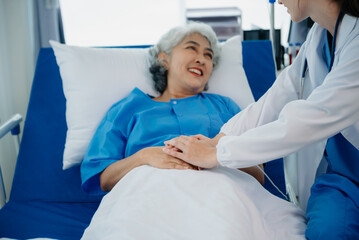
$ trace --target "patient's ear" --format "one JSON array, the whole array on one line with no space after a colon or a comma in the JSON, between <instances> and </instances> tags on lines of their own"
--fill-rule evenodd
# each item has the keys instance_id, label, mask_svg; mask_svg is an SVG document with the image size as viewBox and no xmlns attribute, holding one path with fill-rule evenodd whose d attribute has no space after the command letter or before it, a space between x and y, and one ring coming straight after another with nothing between
<instances>
[{"instance_id":1,"label":"patient's ear","mask_svg":"<svg viewBox=\"0 0 359 240\"><path fill-rule=\"evenodd\" d=\"M158 60L161 64L161 65L167 69L168 69L168 64L167 57L168 55L164 52L160 52L158 55Z\"/></svg>"}]
</instances>

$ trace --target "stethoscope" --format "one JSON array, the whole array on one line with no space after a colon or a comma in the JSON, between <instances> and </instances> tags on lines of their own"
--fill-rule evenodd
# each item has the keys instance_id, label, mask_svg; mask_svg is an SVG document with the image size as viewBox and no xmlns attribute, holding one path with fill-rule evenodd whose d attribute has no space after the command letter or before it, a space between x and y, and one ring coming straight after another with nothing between
<instances>
[{"instance_id":1,"label":"stethoscope","mask_svg":"<svg viewBox=\"0 0 359 240\"><path fill-rule=\"evenodd\" d=\"M335 54L336 42L338 31L339 24L344 15L341 11L336 22L335 29L332 41L332 47L330 55L330 63L328 68L330 73L333 66ZM303 98L303 94L304 88L305 77L308 67L307 59L305 58L303 66L303 68L300 85L299 99L301 99Z\"/></svg>"}]
</instances>

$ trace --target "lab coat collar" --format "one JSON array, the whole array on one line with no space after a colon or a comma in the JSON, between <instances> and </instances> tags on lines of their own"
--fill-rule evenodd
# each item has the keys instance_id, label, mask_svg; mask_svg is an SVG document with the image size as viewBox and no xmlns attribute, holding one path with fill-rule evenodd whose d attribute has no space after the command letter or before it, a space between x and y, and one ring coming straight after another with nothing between
<instances>
[{"instance_id":1,"label":"lab coat collar","mask_svg":"<svg viewBox=\"0 0 359 240\"><path fill-rule=\"evenodd\" d=\"M308 44L305 54L305 57L308 63L308 73L307 77L311 79L309 85L307 80L303 90L303 98L306 99L311 93L313 88L317 87L322 84L325 77L328 73L328 68L326 62L322 60L324 59L323 50L325 42L325 37L326 31L323 27L316 23L313 27L310 35L308 36L307 41L310 39L311 44ZM304 60L301 61L304 62Z\"/></svg>"},{"instance_id":2,"label":"lab coat collar","mask_svg":"<svg viewBox=\"0 0 359 240\"><path fill-rule=\"evenodd\" d=\"M359 18L355 17L348 15L344 15L339 31L338 36L338 40L335 53L340 52L343 47L348 39L348 37L355 28L356 24L357 25L358 19Z\"/></svg>"}]
</instances>

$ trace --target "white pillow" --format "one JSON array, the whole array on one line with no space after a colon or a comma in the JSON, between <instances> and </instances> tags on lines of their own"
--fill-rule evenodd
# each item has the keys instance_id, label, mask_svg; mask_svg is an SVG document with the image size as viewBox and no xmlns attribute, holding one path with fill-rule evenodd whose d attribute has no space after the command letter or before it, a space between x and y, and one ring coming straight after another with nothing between
<instances>
[{"instance_id":1,"label":"white pillow","mask_svg":"<svg viewBox=\"0 0 359 240\"><path fill-rule=\"evenodd\" d=\"M153 96L159 96L154 89L149 69L149 62L148 49L118 48L97 48L68 46L54 41L50 41L56 57L60 70L66 102L66 119L68 128L63 158L63 170L80 164L88 147L90 141L101 120L112 105L126 96L136 87ZM222 53L220 61L209 81L209 88L208 92L221 94L232 98L242 109L254 100L242 66L242 48L240 37L235 37L222 43Z\"/></svg>"}]
</instances>

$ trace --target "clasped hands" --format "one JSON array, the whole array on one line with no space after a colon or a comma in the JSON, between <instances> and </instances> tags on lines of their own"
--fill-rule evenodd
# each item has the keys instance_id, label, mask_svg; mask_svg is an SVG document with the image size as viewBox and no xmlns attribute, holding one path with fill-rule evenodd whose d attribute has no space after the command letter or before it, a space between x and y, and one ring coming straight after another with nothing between
<instances>
[{"instance_id":1,"label":"clasped hands","mask_svg":"<svg viewBox=\"0 0 359 240\"><path fill-rule=\"evenodd\" d=\"M171 156L182 160L190 164L199 168L212 168L219 165L217 158L217 151L216 146L219 140L225 134L221 133L212 139L202 135L186 136L183 135L164 142L166 146L163 148L163 152Z\"/></svg>"}]
</instances>

